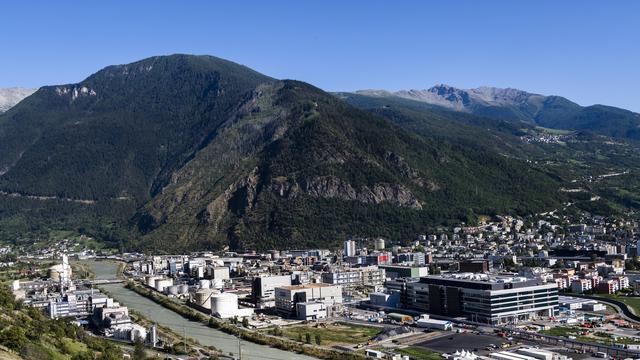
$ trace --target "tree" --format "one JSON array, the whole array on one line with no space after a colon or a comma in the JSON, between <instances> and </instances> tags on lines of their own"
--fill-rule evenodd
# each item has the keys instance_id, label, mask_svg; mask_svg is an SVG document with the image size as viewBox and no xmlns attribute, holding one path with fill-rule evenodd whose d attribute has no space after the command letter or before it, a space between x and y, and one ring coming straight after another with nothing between
<instances>
[{"instance_id":1,"label":"tree","mask_svg":"<svg viewBox=\"0 0 640 360\"><path fill-rule=\"evenodd\" d=\"M315 337L315 342L317 345L321 345L321 336L320 334L316 334Z\"/></svg>"},{"instance_id":2,"label":"tree","mask_svg":"<svg viewBox=\"0 0 640 360\"><path fill-rule=\"evenodd\" d=\"M146 351L144 345L141 341L137 340L136 341L134 347L133 358L137 360L140 359L142 360L147 359Z\"/></svg>"},{"instance_id":3,"label":"tree","mask_svg":"<svg viewBox=\"0 0 640 360\"><path fill-rule=\"evenodd\" d=\"M311 335L310 333L306 333L305 336L305 341L307 344L311 344Z\"/></svg>"},{"instance_id":4,"label":"tree","mask_svg":"<svg viewBox=\"0 0 640 360\"><path fill-rule=\"evenodd\" d=\"M93 360L94 358L93 352L89 351L85 351L85 352L78 353L74 355L71 359L72 360Z\"/></svg>"},{"instance_id":5,"label":"tree","mask_svg":"<svg viewBox=\"0 0 640 360\"><path fill-rule=\"evenodd\" d=\"M299 342L303 342L302 335L303 334L299 333L297 335L297 341Z\"/></svg>"},{"instance_id":6,"label":"tree","mask_svg":"<svg viewBox=\"0 0 640 360\"><path fill-rule=\"evenodd\" d=\"M24 347L28 340L25 333L25 330L16 326L13 326L1 332L0 333L0 344L1 344L13 350L18 351Z\"/></svg>"},{"instance_id":7,"label":"tree","mask_svg":"<svg viewBox=\"0 0 640 360\"><path fill-rule=\"evenodd\" d=\"M248 328L249 326L249 321L247 317L244 317L242 321L242 323L243 327Z\"/></svg>"}]
</instances>

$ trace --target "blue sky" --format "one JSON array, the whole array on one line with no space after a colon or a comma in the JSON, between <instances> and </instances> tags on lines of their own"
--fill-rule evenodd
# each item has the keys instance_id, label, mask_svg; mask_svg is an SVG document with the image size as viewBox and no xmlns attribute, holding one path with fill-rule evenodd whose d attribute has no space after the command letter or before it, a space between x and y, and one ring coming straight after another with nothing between
<instances>
[{"instance_id":1,"label":"blue sky","mask_svg":"<svg viewBox=\"0 0 640 360\"><path fill-rule=\"evenodd\" d=\"M155 55L177 53L211 54L238 62L275 77L303 80L327 90L427 88L439 82L465 88L483 85L518 88L538 93L563 95L583 105L601 103L640 111L640 1L303 1L182 1L14 1L0 3L0 87L19 86L35 87L41 85L77 82L106 65L125 63Z\"/></svg>"}]
</instances>

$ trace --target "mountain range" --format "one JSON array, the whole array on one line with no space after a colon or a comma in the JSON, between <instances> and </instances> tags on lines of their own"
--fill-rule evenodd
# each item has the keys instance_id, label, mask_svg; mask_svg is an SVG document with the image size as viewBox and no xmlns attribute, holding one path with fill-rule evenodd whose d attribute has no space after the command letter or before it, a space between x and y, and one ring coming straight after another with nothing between
<instances>
[{"instance_id":1,"label":"mountain range","mask_svg":"<svg viewBox=\"0 0 640 360\"><path fill-rule=\"evenodd\" d=\"M481 87L473 89L461 89L446 85L440 84L427 89L419 90L403 90L395 92L390 92L382 90L364 90L355 92L360 95L380 97L398 97L418 101L452 110L465 112L480 116L509 121L522 121L548 128L589 131L613 137L640 139L640 114L618 108L603 105L581 106L563 97L557 96L546 96L510 88Z\"/></svg>"},{"instance_id":2,"label":"mountain range","mask_svg":"<svg viewBox=\"0 0 640 360\"><path fill-rule=\"evenodd\" d=\"M24 88L16 87L11 88L0 88L0 114L8 110L15 105L28 96L34 93L37 89Z\"/></svg>"},{"instance_id":3,"label":"mountain range","mask_svg":"<svg viewBox=\"0 0 640 360\"><path fill-rule=\"evenodd\" d=\"M256 249L335 246L348 236L382 236L394 241L406 241L439 224L475 223L479 216L505 214L526 215L559 207L573 195L559 190L570 181L566 166L551 167L531 159L548 156L549 150L521 139L535 130L535 122L522 118L522 124L503 116L478 116L469 108L438 105L393 94L330 94L301 81L275 79L245 67L213 56L173 55L153 57L129 64L106 67L78 83L44 86L0 116L0 239L14 241L51 236L52 232L65 229L87 234L121 247L169 252L199 249ZM480 95L464 96L461 104L479 102ZM487 90L484 101L505 96ZM562 149L567 158L576 157L578 149ZM515 108L515 90L504 107ZM523 96L531 102L546 102L537 95Z\"/></svg>"}]
</instances>

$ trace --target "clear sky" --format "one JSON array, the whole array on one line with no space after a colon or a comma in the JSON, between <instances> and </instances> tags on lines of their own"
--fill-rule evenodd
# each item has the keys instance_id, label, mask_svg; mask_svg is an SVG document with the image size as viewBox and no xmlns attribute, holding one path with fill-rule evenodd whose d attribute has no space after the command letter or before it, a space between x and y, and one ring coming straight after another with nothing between
<instances>
[{"instance_id":1,"label":"clear sky","mask_svg":"<svg viewBox=\"0 0 640 360\"><path fill-rule=\"evenodd\" d=\"M464 88L482 86L514 87L538 93L562 95L583 105L601 103L640 111L640 1L563 1L559 0L537 1L390 1L305 1L206 1L44 1L8 0L0 3L0 87L20 86L35 87L42 85L77 82L106 65L126 63L150 56L175 53L209 54L233 60L275 77L303 80L327 90L428 88L438 82Z\"/></svg>"}]
</instances>

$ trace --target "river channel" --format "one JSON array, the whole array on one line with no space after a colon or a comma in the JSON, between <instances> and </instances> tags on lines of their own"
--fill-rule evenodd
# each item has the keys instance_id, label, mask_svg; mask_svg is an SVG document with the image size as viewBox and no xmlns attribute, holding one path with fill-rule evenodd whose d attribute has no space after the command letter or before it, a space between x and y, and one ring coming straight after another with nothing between
<instances>
[{"instance_id":1,"label":"river channel","mask_svg":"<svg viewBox=\"0 0 640 360\"><path fill-rule=\"evenodd\" d=\"M169 328L179 334L186 332L187 337L198 340L203 345L214 346L227 354L233 353L237 357L239 347L238 338L215 329L210 328L198 322L192 322L131 290L125 288L123 284L100 285L113 296L117 301L131 309L135 310L160 324ZM241 341L242 359L287 360L310 360L314 358L248 342ZM117 263L104 261L93 261L88 263L98 279L113 279L117 271Z\"/></svg>"}]
</instances>

